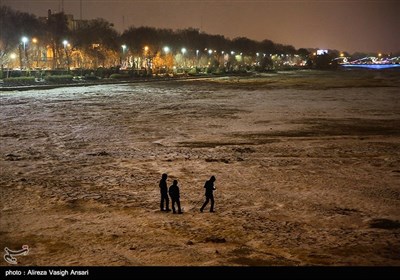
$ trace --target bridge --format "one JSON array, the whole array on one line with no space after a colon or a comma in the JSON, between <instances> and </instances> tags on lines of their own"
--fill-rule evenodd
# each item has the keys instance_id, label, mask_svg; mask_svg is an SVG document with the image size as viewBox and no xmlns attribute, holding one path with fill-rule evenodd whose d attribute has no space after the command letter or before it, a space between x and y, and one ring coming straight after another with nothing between
<instances>
[{"instance_id":1,"label":"bridge","mask_svg":"<svg viewBox=\"0 0 400 280\"><path fill-rule=\"evenodd\" d=\"M350 61L350 57L341 57L334 59L339 62L337 63L343 67L356 68L379 69L381 69L400 68L400 56L394 57L380 57L368 56L366 57Z\"/></svg>"}]
</instances>

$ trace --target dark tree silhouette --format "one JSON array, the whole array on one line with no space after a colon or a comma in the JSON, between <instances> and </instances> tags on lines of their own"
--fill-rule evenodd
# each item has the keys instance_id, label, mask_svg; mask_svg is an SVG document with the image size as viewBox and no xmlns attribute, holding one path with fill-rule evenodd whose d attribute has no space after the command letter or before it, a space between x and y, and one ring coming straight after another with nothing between
<instances>
[{"instance_id":1,"label":"dark tree silhouette","mask_svg":"<svg viewBox=\"0 0 400 280\"><path fill-rule=\"evenodd\" d=\"M103 19L98 18L80 26L71 34L74 42L74 47L80 50L82 58L87 61L93 61L90 65L92 68L96 68L100 66L105 67L106 61L108 58L116 59L120 50L119 39L119 35L114 29L112 24ZM87 63L82 65L88 65Z\"/></svg>"},{"instance_id":2,"label":"dark tree silhouette","mask_svg":"<svg viewBox=\"0 0 400 280\"><path fill-rule=\"evenodd\" d=\"M68 38L70 33L68 26L67 17L62 11L61 13L57 13L53 14L49 13L47 21L47 26L48 42L51 47L53 54L52 70L60 66L61 62L59 59L62 57L62 41Z\"/></svg>"}]
</instances>

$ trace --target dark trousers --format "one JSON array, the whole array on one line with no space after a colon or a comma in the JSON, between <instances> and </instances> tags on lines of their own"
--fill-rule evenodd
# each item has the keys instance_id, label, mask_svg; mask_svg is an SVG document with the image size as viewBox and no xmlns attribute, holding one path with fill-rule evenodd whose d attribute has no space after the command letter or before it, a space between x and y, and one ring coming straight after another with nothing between
<instances>
[{"instance_id":1,"label":"dark trousers","mask_svg":"<svg viewBox=\"0 0 400 280\"><path fill-rule=\"evenodd\" d=\"M209 195L211 196L206 196L206 200L202 206L201 209L202 212L205 207L209 202L210 200L211 202L211 204L210 211L214 211L214 199L213 195Z\"/></svg>"},{"instance_id":2,"label":"dark trousers","mask_svg":"<svg viewBox=\"0 0 400 280\"><path fill-rule=\"evenodd\" d=\"M160 209L163 210L164 208L164 200L166 204L166 210L169 210L169 199L168 194L161 194L161 196Z\"/></svg>"},{"instance_id":3,"label":"dark trousers","mask_svg":"<svg viewBox=\"0 0 400 280\"><path fill-rule=\"evenodd\" d=\"M172 202L172 207L173 213L176 213L175 204L176 202L178 209L178 213L182 213L180 204L180 200L179 198L173 199L175 198L171 198Z\"/></svg>"}]
</instances>

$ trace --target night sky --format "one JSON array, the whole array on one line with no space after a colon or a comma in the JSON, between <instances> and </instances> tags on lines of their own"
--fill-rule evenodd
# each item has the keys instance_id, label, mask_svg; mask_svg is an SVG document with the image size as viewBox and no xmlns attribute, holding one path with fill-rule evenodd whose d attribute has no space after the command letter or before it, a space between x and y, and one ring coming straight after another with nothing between
<instances>
[{"instance_id":1,"label":"night sky","mask_svg":"<svg viewBox=\"0 0 400 280\"><path fill-rule=\"evenodd\" d=\"M236 37L245 37L259 41L266 39L272 40L276 43L289 44L297 48L308 48L335 49L352 53L357 51L364 52L380 52L387 53L400 51L400 0L394 0L351 0L289 1L251 0L247 1L227 0L189 0L185 1L171 0L40 0L0 0L0 3L24 12L28 12L41 16L46 16L48 8L57 13L64 7L64 13L73 14L76 19L80 18L80 2L82 2L82 19L103 18L114 24L119 32L131 26L148 26L160 28L182 29L192 27L210 34L220 34L232 39Z\"/></svg>"}]
</instances>

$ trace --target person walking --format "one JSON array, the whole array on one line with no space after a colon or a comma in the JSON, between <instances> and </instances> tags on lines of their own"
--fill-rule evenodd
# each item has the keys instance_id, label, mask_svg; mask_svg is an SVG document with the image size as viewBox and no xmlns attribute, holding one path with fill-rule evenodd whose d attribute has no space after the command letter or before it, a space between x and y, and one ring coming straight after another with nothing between
<instances>
[{"instance_id":1,"label":"person walking","mask_svg":"<svg viewBox=\"0 0 400 280\"><path fill-rule=\"evenodd\" d=\"M172 210L175 215L176 213L175 204L177 204L178 210L178 214L182 214L180 202L180 194L177 180L174 180L172 185L169 187L169 194L171 198L172 204Z\"/></svg>"},{"instance_id":2,"label":"person walking","mask_svg":"<svg viewBox=\"0 0 400 280\"><path fill-rule=\"evenodd\" d=\"M211 202L210 212L215 212L214 209L214 200L213 191L217 190L216 189L214 185L215 180L216 180L215 176L211 176L211 178L207 181L205 183L204 188L206 189L205 194L206 200L200 209L201 213L209 202L210 200Z\"/></svg>"},{"instance_id":3,"label":"person walking","mask_svg":"<svg viewBox=\"0 0 400 280\"><path fill-rule=\"evenodd\" d=\"M168 193L167 180L168 176L165 172L163 175L162 173L162 177L159 183L160 193L161 194L160 209L162 211L171 211L169 208L169 200ZM164 209L164 208L164 203L165 201L166 209Z\"/></svg>"}]
</instances>

